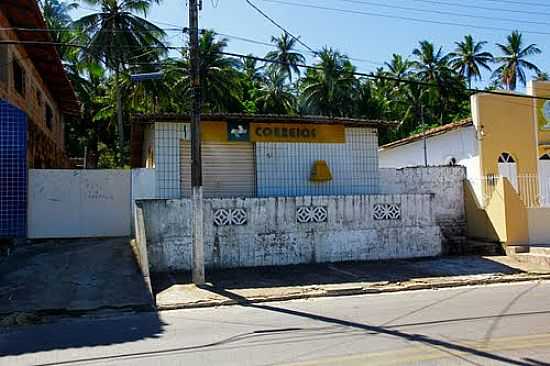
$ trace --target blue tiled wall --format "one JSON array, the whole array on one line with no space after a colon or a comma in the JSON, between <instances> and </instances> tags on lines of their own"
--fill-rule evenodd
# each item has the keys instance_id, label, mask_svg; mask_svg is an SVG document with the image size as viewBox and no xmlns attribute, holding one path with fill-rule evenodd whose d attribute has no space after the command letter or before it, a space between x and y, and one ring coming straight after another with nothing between
<instances>
[{"instance_id":1,"label":"blue tiled wall","mask_svg":"<svg viewBox=\"0 0 550 366\"><path fill-rule=\"evenodd\" d=\"M26 157L27 145L27 116L20 110L8 103L0 100L0 238L5 237L11 238L26 237L27 187L27 161Z\"/></svg>"}]
</instances>

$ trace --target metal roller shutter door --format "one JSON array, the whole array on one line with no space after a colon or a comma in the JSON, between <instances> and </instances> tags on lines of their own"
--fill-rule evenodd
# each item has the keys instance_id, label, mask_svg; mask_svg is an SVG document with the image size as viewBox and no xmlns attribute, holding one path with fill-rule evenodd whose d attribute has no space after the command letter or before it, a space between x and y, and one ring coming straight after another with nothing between
<instances>
[{"instance_id":1,"label":"metal roller shutter door","mask_svg":"<svg viewBox=\"0 0 550 366\"><path fill-rule=\"evenodd\" d=\"M255 197L255 187L256 183L255 172L255 153L253 144L224 144L206 143L202 145L203 181L204 197L211 198L250 197ZM181 141L181 179L182 195L189 198L191 194L190 163L191 165L190 146L190 141Z\"/></svg>"}]
</instances>

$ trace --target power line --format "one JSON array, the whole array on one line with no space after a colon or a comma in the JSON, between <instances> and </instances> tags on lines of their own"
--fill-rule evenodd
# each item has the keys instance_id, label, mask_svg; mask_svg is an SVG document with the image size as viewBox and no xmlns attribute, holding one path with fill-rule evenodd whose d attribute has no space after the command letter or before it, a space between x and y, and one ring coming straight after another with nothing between
<instances>
[{"instance_id":1,"label":"power line","mask_svg":"<svg viewBox=\"0 0 550 366\"><path fill-rule=\"evenodd\" d=\"M339 1L349 3L366 5L370 5L387 8L427 13L456 16L478 19L491 20L496 21L511 22L515 23L519 22L524 23L538 25L542 25L549 26L550 24L549 22L544 22L525 20L521 20L509 18L502 18L491 16L475 15L462 13L450 12L452 11L423 9L393 5L394 4L390 5L386 3L382 3L369 1L357 0L337 0Z\"/></svg>"},{"instance_id":2,"label":"power line","mask_svg":"<svg viewBox=\"0 0 550 366\"><path fill-rule=\"evenodd\" d=\"M431 4L440 6L442 5L447 6L463 8L470 9L468 10L474 9L485 10L489 11L502 12L517 14L537 15L542 16L550 16L550 13L546 12L535 11L519 10L496 8L489 7L476 5L469 5L471 4L465 5L463 4L444 1L430 0L409 0L412 1Z\"/></svg>"},{"instance_id":3,"label":"power line","mask_svg":"<svg viewBox=\"0 0 550 366\"><path fill-rule=\"evenodd\" d=\"M259 8L253 3L249 0L245 0L249 5L278 28L281 30L285 33L289 35L295 40L311 52L316 53L316 51L310 47L304 42L300 40L300 38L295 36L291 33L289 32L272 18Z\"/></svg>"},{"instance_id":4,"label":"power line","mask_svg":"<svg viewBox=\"0 0 550 366\"><path fill-rule=\"evenodd\" d=\"M351 71L350 74L375 80L382 80L391 81L399 83L412 84L429 87L440 87L436 84L419 80L408 79L370 73ZM315 66L297 63L290 63L276 60L272 60L261 57L250 55L246 55L232 52L218 51L219 54L239 58L245 58L267 63L277 64L287 66L295 66L299 68L314 70L324 70L319 66ZM550 100L550 98L520 94L512 94L495 91L464 87L463 90L473 93L482 93L496 95L504 97L510 97L540 100ZM54 46L62 45L72 47L77 47L88 51L86 45L82 45L70 43L58 42L24 41L0 41L0 44L17 44L43 46L43 45ZM163 48L178 50L184 49L186 47L172 47L168 46ZM158 65L161 63L142 63L141 65ZM160 48L157 46L149 46L145 48Z\"/></svg>"},{"instance_id":5,"label":"power line","mask_svg":"<svg viewBox=\"0 0 550 366\"><path fill-rule=\"evenodd\" d=\"M550 7L550 5L549 4L545 4L530 2L524 2L509 0L483 0L486 1L490 2L503 3L512 4L526 6L524 5L543 7Z\"/></svg>"},{"instance_id":6,"label":"power line","mask_svg":"<svg viewBox=\"0 0 550 366\"><path fill-rule=\"evenodd\" d=\"M406 79L383 75L378 75L371 73L367 73L355 71L352 71L351 74L371 79L379 79L393 82L414 84L423 86L434 87L440 87L436 84L419 80ZM252 59L267 63L273 63L288 66L295 66L301 68L315 70L323 70L322 67L296 63L291 63L275 60L271 60L261 57L229 52L218 52L221 54L234 57ZM464 87L465 92L480 93L491 94L501 96L541 100L550 100L550 98L541 97L522 94L510 94L496 91L486 90Z\"/></svg>"},{"instance_id":7,"label":"power line","mask_svg":"<svg viewBox=\"0 0 550 366\"><path fill-rule=\"evenodd\" d=\"M291 6L314 9L350 14L359 15L379 17L402 20L443 25L457 26L461 27L482 29L489 30L493 30L510 32L512 29L497 27L486 26L452 22L422 19L404 16L392 15L362 11L328 7L298 3L280 0L261 0L267 2ZM550 32L532 31L521 30L521 33L541 35L550 35Z\"/></svg>"},{"instance_id":8,"label":"power line","mask_svg":"<svg viewBox=\"0 0 550 366\"><path fill-rule=\"evenodd\" d=\"M28 32L37 32L66 33L75 33L84 34L89 33L83 30L68 28L35 28L13 27L9 27L5 28L0 28L0 31L5 31ZM101 33L126 33L129 31L123 30L105 30ZM159 28L163 31L167 32L176 31L181 32L182 28ZM159 33L159 31L151 30L140 30L139 33Z\"/></svg>"}]
</instances>

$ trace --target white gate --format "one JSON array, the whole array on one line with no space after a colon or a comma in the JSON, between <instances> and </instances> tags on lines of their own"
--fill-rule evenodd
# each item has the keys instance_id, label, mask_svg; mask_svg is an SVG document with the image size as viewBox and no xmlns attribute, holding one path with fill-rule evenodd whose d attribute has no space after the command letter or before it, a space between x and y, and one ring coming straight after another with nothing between
<instances>
[{"instance_id":1,"label":"white gate","mask_svg":"<svg viewBox=\"0 0 550 366\"><path fill-rule=\"evenodd\" d=\"M131 170L65 170L31 169L29 173L28 216L28 238L35 238L104 237L117 236L126 236L130 235L131 207Z\"/></svg>"},{"instance_id":2,"label":"white gate","mask_svg":"<svg viewBox=\"0 0 550 366\"><path fill-rule=\"evenodd\" d=\"M515 189L517 193L518 191L517 167L517 165L514 159L510 154L506 153L502 153L498 159L498 166L499 176L507 178Z\"/></svg>"}]
</instances>

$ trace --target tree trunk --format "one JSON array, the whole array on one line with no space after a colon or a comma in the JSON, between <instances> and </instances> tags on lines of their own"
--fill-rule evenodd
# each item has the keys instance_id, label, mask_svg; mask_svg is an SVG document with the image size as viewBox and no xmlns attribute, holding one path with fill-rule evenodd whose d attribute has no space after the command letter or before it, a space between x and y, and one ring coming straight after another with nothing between
<instances>
[{"instance_id":1,"label":"tree trunk","mask_svg":"<svg viewBox=\"0 0 550 366\"><path fill-rule=\"evenodd\" d=\"M120 89L119 70L117 66L116 73L116 102L117 122L117 126L119 134L119 148L121 156L121 161L124 161L124 140L125 142L124 135L123 115L122 112L122 97Z\"/></svg>"}]
</instances>

